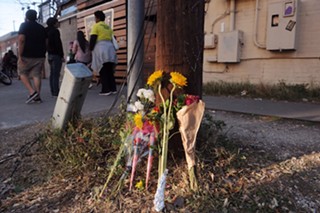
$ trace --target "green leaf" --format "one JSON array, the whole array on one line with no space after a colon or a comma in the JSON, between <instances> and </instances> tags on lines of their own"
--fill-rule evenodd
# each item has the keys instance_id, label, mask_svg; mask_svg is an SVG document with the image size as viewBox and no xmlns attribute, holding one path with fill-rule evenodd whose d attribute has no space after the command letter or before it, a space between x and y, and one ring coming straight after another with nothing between
<instances>
[{"instance_id":1,"label":"green leaf","mask_svg":"<svg viewBox=\"0 0 320 213\"><path fill-rule=\"evenodd\" d=\"M171 114L169 119L168 120L167 125L169 130L173 129L174 128L175 120L172 114Z\"/></svg>"},{"instance_id":2,"label":"green leaf","mask_svg":"<svg viewBox=\"0 0 320 213\"><path fill-rule=\"evenodd\" d=\"M169 105L169 100L168 98L165 102L166 107L170 106Z\"/></svg>"}]
</instances>

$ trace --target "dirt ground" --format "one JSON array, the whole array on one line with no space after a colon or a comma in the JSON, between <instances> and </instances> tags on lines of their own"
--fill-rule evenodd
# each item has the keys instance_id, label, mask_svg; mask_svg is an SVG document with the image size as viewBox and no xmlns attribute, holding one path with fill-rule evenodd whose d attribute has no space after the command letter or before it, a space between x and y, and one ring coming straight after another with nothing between
<instances>
[{"instance_id":1,"label":"dirt ground","mask_svg":"<svg viewBox=\"0 0 320 213\"><path fill-rule=\"evenodd\" d=\"M320 212L320 123L314 123L268 117L248 115L219 111L207 111L214 119L223 121L226 125L220 134L226 138L228 142L215 145L212 152L215 156L215 164L207 159L208 155L199 155L202 164L198 164L200 176L200 186L213 193L207 198L202 192L201 199L197 197L197 207L191 207L187 197L176 196L172 203L167 202L165 212ZM127 193L132 199L121 198L121 203L113 204L117 207L94 208L92 202L92 190L94 186L94 174L80 175L75 174L69 177L60 177L49 168L49 163L38 149L35 138L44 125L36 124L10 129L0 130L1 137L0 142L0 212L144 212L152 212L152 193L140 193L134 196ZM237 153L228 156L229 160L235 155L239 155L244 162L237 171L218 169L218 164L226 163L222 155L226 155L224 146L236 147ZM172 175L172 182L183 175L184 166L176 162L176 168ZM179 182L176 189L172 186L172 196L183 188ZM248 207L249 203L254 207Z\"/></svg>"}]
</instances>

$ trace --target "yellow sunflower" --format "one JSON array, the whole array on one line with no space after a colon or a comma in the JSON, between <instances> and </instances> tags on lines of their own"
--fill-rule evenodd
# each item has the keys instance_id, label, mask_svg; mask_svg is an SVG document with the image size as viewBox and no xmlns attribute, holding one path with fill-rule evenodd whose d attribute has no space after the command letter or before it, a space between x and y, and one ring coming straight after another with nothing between
<instances>
[{"instance_id":1,"label":"yellow sunflower","mask_svg":"<svg viewBox=\"0 0 320 213\"><path fill-rule=\"evenodd\" d=\"M183 76L183 75L178 72L172 72L170 73L171 77L170 81L174 84L175 84L179 87L182 87L187 85L187 81L186 77Z\"/></svg>"},{"instance_id":2,"label":"yellow sunflower","mask_svg":"<svg viewBox=\"0 0 320 213\"><path fill-rule=\"evenodd\" d=\"M143 125L142 116L142 114L138 113L136 114L135 114L134 118L134 122L136 126L140 129L142 129Z\"/></svg>"},{"instance_id":3,"label":"yellow sunflower","mask_svg":"<svg viewBox=\"0 0 320 213\"><path fill-rule=\"evenodd\" d=\"M156 83L154 82L156 82L161 79L163 75L163 71L161 70L157 70L159 71L156 71L152 74L150 75L147 81L147 85L152 86Z\"/></svg>"}]
</instances>

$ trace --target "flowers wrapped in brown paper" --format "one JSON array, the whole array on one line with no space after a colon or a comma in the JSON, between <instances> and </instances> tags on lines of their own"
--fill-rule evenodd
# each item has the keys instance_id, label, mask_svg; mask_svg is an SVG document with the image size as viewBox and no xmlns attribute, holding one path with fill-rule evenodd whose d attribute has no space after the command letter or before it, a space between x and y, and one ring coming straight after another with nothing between
<instances>
[{"instance_id":1,"label":"flowers wrapped in brown paper","mask_svg":"<svg viewBox=\"0 0 320 213\"><path fill-rule=\"evenodd\" d=\"M181 137L184 149L189 172L190 186L192 190L197 190L198 186L197 187L197 182L195 174L195 164L196 166L195 157L195 153L196 141L197 133L200 127L205 108L205 103L200 100L197 102L193 102L192 104L184 106L176 113L179 124L179 130Z\"/></svg>"}]
</instances>

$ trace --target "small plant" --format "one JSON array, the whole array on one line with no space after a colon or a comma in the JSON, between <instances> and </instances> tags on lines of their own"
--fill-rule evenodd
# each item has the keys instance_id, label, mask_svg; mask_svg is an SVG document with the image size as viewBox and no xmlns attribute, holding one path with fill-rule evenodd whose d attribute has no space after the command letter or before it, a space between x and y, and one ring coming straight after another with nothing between
<instances>
[{"instance_id":1,"label":"small plant","mask_svg":"<svg viewBox=\"0 0 320 213\"><path fill-rule=\"evenodd\" d=\"M224 122L224 121L214 119L210 112L205 112L201 124L197 138L198 138L199 142L198 146L199 145L200 147L202 143L215 143L218 137L218 133L221 132L226 125Z\"/></svg>"}]
</instances>

